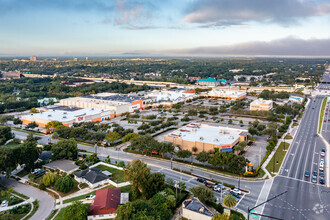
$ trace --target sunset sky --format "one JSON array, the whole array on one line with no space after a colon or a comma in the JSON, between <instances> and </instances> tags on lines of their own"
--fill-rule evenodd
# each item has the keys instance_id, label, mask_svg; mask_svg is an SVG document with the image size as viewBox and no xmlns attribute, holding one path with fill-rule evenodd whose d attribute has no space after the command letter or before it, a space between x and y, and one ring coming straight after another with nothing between
<instances>
[{"instance_id":1,"label":"sunset sky","mask_svg":"<svg viewBox=\"0 0 330 220\"><path fill-rule=\"evenodd\" d=\"M113 56L136 55L147 56L151 55L190 56L259 55L322 56L330 56L330 0L139 0L0 0L0 56Z\"/></svg>"}]
</instances>

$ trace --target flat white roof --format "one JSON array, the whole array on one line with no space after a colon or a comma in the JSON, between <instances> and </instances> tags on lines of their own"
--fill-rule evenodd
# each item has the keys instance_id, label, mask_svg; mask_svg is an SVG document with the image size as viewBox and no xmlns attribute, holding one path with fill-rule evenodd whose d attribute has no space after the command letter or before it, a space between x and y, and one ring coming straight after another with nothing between
<instances>
[{"instance_id":1,"label":"flat white roof","mask_svg":"<svg viewBox=\"0 0 330 220\"><path fill-rule=\"evenodd\" d=\"M246 95L246 92L231 90L216 90L214 89L208 92L209 95L221 95L231 97L240 97Z\"/></svg>"},{"instance_id":2,"label":"flat white roof","mask_svg":"<svg viewBox=\"0 0 330 220\"><path fill-rule=\"evenodd\" d=\"M250 103L253 104L270 104L274 101L271 100L257 99L252 102Z\"/></svg>"},{"instance_id":3,"label":"flat white roof","mask_svg":"<svg viewBox=\"0 0 330 220\"><path fill-rule=\"evenodd\" d=\"M108 114L112 114L115 112L110 110L105 110L97 108L83 108L85 109L81 109L73 111L69 111L52 109L46 112L44 112L32 114L22 116L22 118L31 119L35 119L51 121L58 121L63 123L67 122L71 122L73 120L77 117L91 116L104 113L104 115Z\"/></svg>"},{"instance_id":4,"label":"flat white roof","mask_svg":"<svg viewBox=\"0 0 330 220\"><path fill-rule=\"evenodd\" d=\"M200 142L212 144L217 145L230 145L237 140L242 132L249 132L246 130L236 129L227 127L211 126L211 125L195 123L190 124L185 126L172 132L167 136L180 138L184 140L195 142Z\"/></svg>"},{"instance_id":5,"label":"flat white roof","mask_svg":"<svg viewBox=\"0 0 330 220\"><path fill-rule=\"evenodd\" d=\"M196 96L196 94L194 93L185 93L184 94L185 90L177 90L171 91L163 90L161 91L155 90L146 96L155 98L157 102L160 101L178 101L178 102L186 100Z\"/></svg>"}]
</instances>

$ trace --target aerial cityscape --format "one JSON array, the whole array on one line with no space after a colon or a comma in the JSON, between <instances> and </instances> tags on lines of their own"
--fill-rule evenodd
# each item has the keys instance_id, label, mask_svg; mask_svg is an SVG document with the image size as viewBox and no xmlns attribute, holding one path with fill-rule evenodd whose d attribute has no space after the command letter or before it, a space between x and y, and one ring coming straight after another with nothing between
<instances>
[{"instance_id":1,"label":"aerial cityscape","mask_svg":"<svg viewBox=\"0 0 330 220\"><path fill-rule=\"evenodd\" d=\"M0 0L0 199L0 220L98 220L251 220L283 219L330 220L330 83L330 3L326 0L181 0L86 0L74 1L52 0Z\"/></svg>"}]
</instances>

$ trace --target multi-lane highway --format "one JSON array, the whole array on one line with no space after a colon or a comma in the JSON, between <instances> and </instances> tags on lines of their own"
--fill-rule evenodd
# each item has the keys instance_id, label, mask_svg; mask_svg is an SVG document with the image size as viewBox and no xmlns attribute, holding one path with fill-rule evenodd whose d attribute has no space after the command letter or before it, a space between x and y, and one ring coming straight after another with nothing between
<instances>
[{"instance_id":1,"label":"multi-lane highway","mask_svg":"<svg viewBox=\"0 0 330 220\"><path fill-rule=\"evenodd\" d=\"M271 216L282 219L308 219L323 220L330 219L330 189L319 183L319 165L321 157L320 152L325 146L321 139L316 135L318 127L319 113L323 97L318 97L312 99L305 112L299 128L286 157L278 175L269 184L270 191L261 190L261 194L266 194L265 198L269 199L287 190L287 193L271 201L260 209L264 215ZM317 183L311 183L312 171L317 171L318 174ZM311 173L310 178L304 175L306 170Z\"/></svg>"}]
</instances>

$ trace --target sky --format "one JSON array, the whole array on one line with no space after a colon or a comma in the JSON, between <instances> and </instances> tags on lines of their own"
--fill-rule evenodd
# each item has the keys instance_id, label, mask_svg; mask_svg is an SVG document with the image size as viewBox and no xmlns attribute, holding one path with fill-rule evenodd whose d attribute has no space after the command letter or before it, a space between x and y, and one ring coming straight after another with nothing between
<instances>
[{"instance_id":1,"label":"sky","mask_svg":"<svg viewBox=\"0 0 330 220\"><path fill-rule=\"evenodd\" d=\"M0 0L0 56L151 56L330 56L330 0Z\"/></svg>"}]
</instances>

